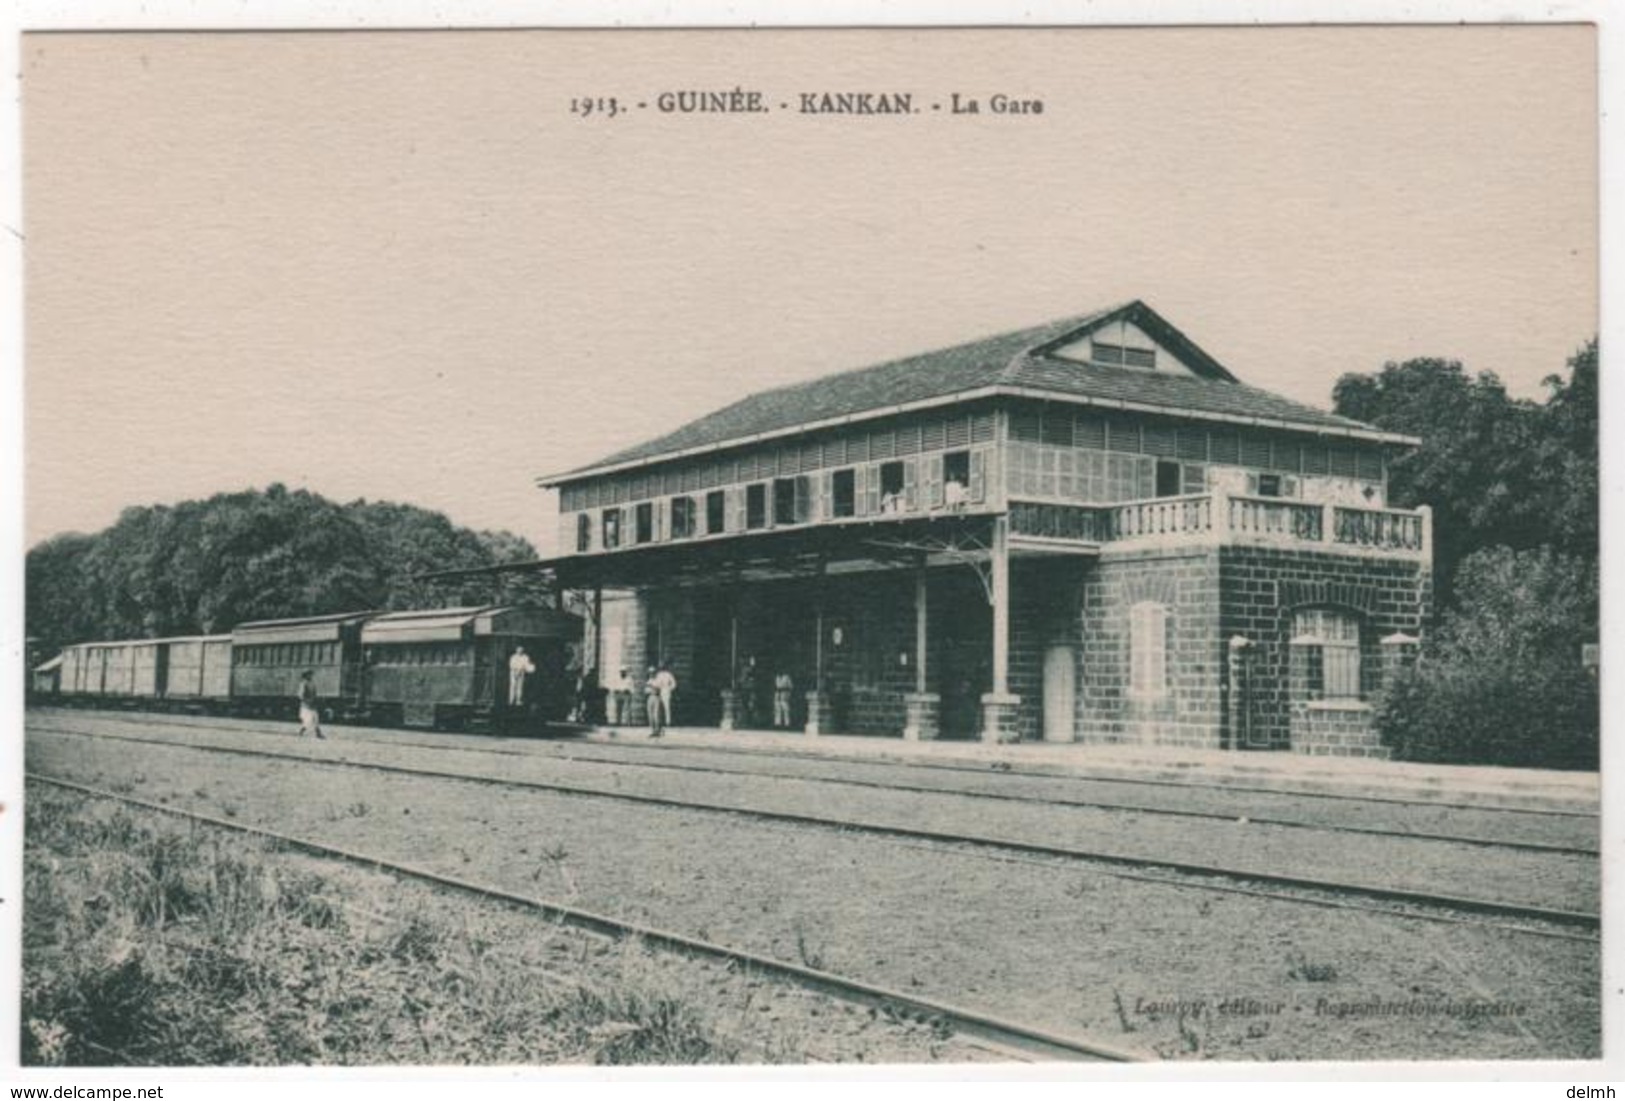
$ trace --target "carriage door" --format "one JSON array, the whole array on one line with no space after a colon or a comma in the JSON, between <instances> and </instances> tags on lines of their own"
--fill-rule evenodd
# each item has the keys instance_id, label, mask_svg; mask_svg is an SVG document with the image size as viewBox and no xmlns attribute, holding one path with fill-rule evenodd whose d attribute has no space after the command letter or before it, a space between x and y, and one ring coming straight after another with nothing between
<instances>
[{"instance_id":1,"label":"carriage door","mask_svg":"<svg viewBox=\"0 0 1625 1101\"><path fill-rule=\"evenodd\" d=\"M1076 697L1076 651L1071 645L1057 644L1046 648L1043 669L1043 739L1047 742L1074 742L1076 735L1075 701Z\"/></svg>"}]
</instances>

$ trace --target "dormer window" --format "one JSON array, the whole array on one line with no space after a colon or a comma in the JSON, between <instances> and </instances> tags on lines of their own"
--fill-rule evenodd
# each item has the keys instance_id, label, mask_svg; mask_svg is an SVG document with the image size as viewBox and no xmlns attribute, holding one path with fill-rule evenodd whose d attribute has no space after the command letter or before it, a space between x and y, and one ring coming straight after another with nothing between
<instances>
[{"instance_id":1,"label":"dormer window","mask_svg":"<svg viewBox=\"0 0 1625 1101\"><path fill-rule=\"evenodd\" d=\"M1093 362L1109 365L1156 369L1156 352L1154 348L1134 347L1097 340L1092 340L1090 357Z\"/></svg>"}]
</instances>

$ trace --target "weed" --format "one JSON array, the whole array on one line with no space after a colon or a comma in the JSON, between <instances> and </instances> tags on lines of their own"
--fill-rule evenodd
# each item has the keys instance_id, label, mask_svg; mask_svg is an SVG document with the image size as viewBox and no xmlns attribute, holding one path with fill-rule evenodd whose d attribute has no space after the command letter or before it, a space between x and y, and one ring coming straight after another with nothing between
<instances>
[{"instance_id":1,"label":"weed","mask_svg":"<svg viewBox=\"0 0 1625 1101\"><path fill-rule=\"evenodd\" d=\"M815 945L810 943L806 928L801 921L797 920L794 925L798 958L803 965L813 970L825 971L825 949L822 942Z\"/></svg>"},{"instance_id":2,"label":"weed","mask_svg":"<svg viewBox=\"0 0 1625 1101\"><path fill-rule=\"evenodd\" d=\"M1308 982L1331 982L1337 979L1338 971L1334 964L1326 963L1312 963L1303 955L1294 953L1287 956L1288 978Z\"/></svg>"},{"instance_id":3,"label":"weed","mask_svg":"<svg viewBox=\"0 0 1625 1101\"><path fill-rule=\"evenodd\" d=\"M1113 1005L1122 1030L1126 1033L1136 1031L1136 1027L1131 1022L1120 992L1115 987L1112 992Z\"/></svg>"}]
</instances>

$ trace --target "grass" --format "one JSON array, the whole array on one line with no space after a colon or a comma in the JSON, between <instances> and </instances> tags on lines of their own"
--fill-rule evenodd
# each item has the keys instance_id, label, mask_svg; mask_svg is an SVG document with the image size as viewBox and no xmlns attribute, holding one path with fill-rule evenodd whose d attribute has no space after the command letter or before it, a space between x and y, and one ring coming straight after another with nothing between
<instances>
[{"instance_id":1,"label":"grass","mask_svg":"<svg viewBox=\"0 0 1625 1101\"><path fill-rule=\"evenodd\" d=\"M491 1063L685 1064L739 1061L742 1048L710 1022L699 997L636 943L614 945L536 921L524 938L493 936L467 910L405 905L368 909L346 873L277 851L263 843L126 811L51 789L30 787L27 810L21 1061L32 1066ZM579 945L591 982L548 974L535 965L555 939ZM799 1053L783 1044L767 1056L792 1059Z\"/></svg>"}]
</instances>

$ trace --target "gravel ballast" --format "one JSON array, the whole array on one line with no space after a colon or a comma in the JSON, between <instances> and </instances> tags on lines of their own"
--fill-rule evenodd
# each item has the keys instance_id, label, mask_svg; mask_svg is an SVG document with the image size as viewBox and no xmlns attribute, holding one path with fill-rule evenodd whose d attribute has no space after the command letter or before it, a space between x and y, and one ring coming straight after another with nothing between
<instances>
[{"instance_id":1,"label":"gravel ballast","mask_svg":"<svg viewBox=\"0 0 1625 1101\"><path fill-rule=\"evenodd\" d=\"M48 735L29 737L30 769L430 867L491 885L534 894L1069 1032L1185 1058L1586 1058L1599 1051L1597 945L1124 880L1099 872L717 814L451 781ZM314 751L358 755L378 748L335 742ZM449 767L448 755L431 755L434 767ZM1482 871L1481 852L1463 861Z\"/></svg>"}]
</instances>

